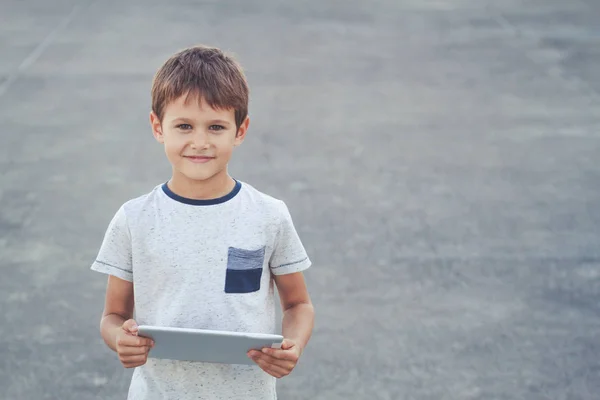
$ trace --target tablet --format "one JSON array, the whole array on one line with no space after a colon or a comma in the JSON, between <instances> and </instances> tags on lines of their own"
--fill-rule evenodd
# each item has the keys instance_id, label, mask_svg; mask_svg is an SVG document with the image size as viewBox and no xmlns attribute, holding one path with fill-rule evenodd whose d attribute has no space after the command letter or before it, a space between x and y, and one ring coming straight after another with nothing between
<instances>
[{"instance_id":1,"label":"tablet","mask_svg":"<svg viewBox=\"0 0 600 400\"><path fill-rule=\"evenodd\" d=\"M188 361L233 364L256 365L253 360L247 356L247 352L252 349L260 350L265 347L280 348L284 336L271 334L231 332L227 331L207 330L140 325L138 332L139 336L151 338L156 345L149 351L148 357L153 358Z\"/></svg>"}]
</instances>

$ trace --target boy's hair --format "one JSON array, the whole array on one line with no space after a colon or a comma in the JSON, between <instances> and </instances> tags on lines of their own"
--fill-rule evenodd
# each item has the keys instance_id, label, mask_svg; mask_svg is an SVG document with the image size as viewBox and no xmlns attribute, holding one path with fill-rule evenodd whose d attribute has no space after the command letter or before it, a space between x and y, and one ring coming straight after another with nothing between
<instances>
[{"instance_id":1,"label":"boy's hair","mask_svg":"<svg viewBox=\"0 0 600 400\"><path fill-rule=\"evenodd\" d=\"M182 50L170 57L160 68L154 76L151 93L152 101L152 110L162 122L166 106L184 94L188 98L192 95L202 99L214 109L234 109L237 129L248 115L249 88L243 70L237 61L217 48L200 45Z\"/></svg>"}]
</instances>

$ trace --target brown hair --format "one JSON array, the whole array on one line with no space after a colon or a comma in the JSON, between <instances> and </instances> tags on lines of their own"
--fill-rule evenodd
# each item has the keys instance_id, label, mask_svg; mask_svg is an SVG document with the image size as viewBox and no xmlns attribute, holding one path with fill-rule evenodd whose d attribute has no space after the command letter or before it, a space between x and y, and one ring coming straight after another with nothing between
<instances>
[{"instance_id":1,"label":"brown hair","mask_svg":"<svg viewBox=\"0 0 600 400\"><path fill-rule=\"evenodd\" d=\"M220 109L234 109L236 125L238 129L247 116L248 108L249 88L242 69L237 61L217 48L200 45L185 49L171 56L160 68L154 76L151 93L152 101L152 111L162 120L166 106L171 102L183 95L189 96L194 95L202 99L213 108Z\"/></svg>"}]
</instances>

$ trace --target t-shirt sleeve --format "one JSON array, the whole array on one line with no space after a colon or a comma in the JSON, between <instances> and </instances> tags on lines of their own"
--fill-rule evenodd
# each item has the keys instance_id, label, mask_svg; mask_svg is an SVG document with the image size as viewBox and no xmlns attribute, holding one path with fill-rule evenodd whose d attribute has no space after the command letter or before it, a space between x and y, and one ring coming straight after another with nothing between
<instances>
[{"instance_id":1,"label":"t-shirt sleeve","mask_svg":"<svg viewBox=\"0 0 600 400\"><path fill-rule=\"evenodd\" d=\"M96 259L93 263L91 269L98 272L108 274L132 282L133 280L131 239L124 207L121 207L114 216L109 225L104 237L103 241Z\"/></svg>"},{"instance_id":2,"label":"t-shirt sleeve","mask_svg":"<svg viewBox=\"0 0 600 400\"><path fill-rule=\"evenodd\" d=\"M280 218L279 229L276 237L274 249L270 261L270 269L274 275L280 275L298 272L305 270L311 266L311 262L299 237L294 225L288 209L284 202L280 202Z\"/></svg>"}]
</instances>

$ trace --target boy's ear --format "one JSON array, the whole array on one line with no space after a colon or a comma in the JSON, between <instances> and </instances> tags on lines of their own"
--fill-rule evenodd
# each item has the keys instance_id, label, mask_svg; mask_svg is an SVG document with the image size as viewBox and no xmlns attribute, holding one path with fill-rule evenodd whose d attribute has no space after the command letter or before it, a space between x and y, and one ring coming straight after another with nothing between
<instances>
[{"instance_id":1,"label":"boy's ear","mask_svg":"<svg viewBox=\"0 0 600 400\"><path fill-rule=\"evenodd\" d=\"M161 122L157 115L152 111L151 110L150 117L150 122L153 134L156 140L160 143L164 143L164 138L163 136Z\"/></svg>"},{"instance_id":2,"label":"boy's ear","mask_svg":"<svg viewBox=\"0 0 600 400\"><path fill-rule=\"evenodd\" d=\"M238 146L239 145L244 141L248 128L250 120L249 121L249 116L247 116L238 129L234 142L234 146Z\"/></svg>"}]
</instances>

